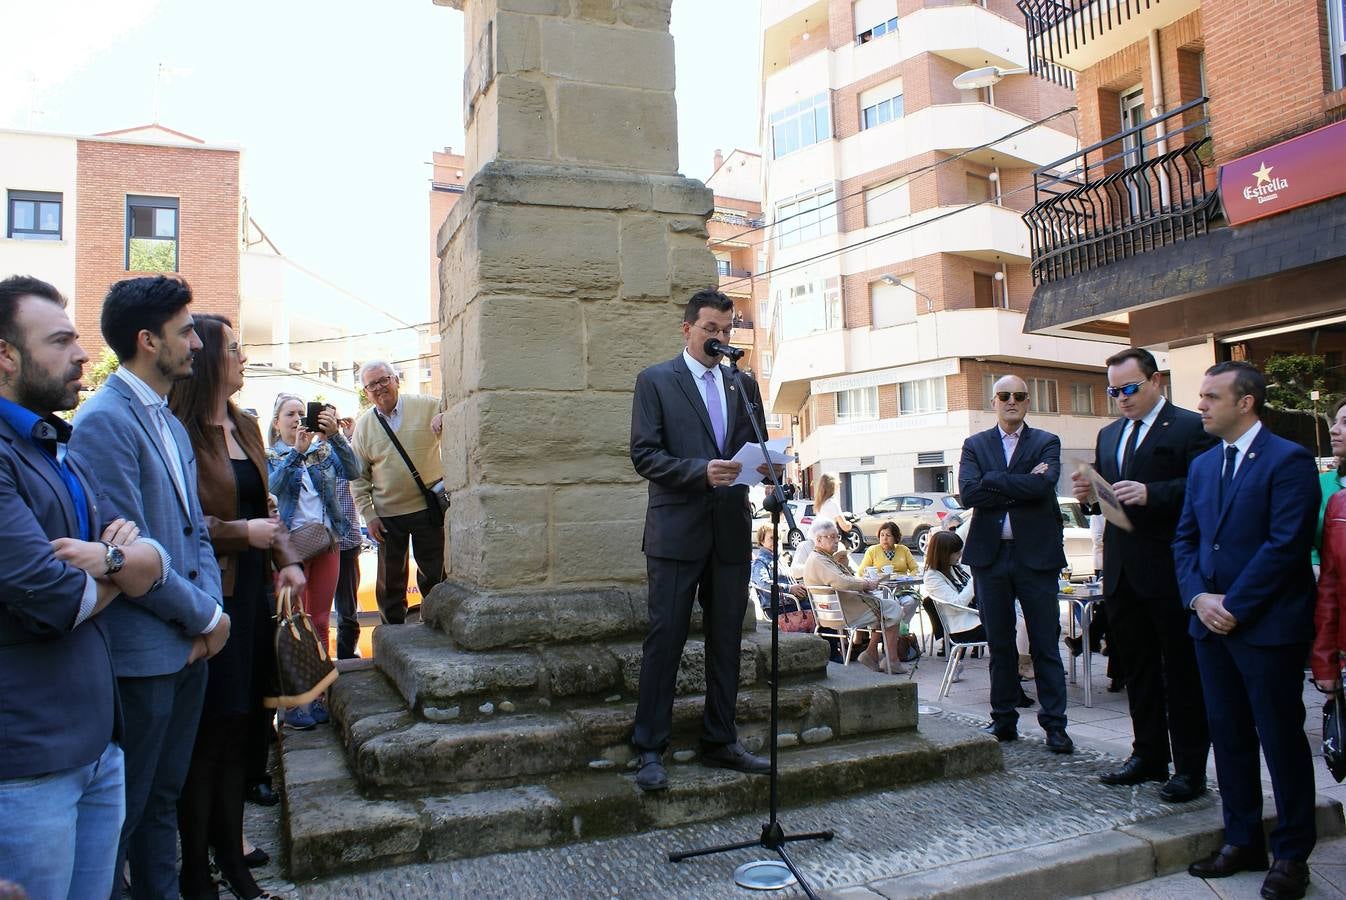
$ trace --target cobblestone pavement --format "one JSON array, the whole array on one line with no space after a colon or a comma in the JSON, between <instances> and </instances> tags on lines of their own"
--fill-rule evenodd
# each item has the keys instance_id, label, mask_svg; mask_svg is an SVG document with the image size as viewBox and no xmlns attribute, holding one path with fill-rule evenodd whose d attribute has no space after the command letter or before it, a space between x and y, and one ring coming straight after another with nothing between
<instances>
[{"instance_id":1,"label":"cobblestone pavement","mask_svg":"<svg viewBox=\"0 0 1346 900\"><path fill-rule=\"evenodd\" d=\"M817 889L841 888L998 853L1106 831L1138 821L1216 805L1216 794L1178 808L1159 801L1154 783L1134 788L1103 788L1095 778L1130 752L1130 726L1123 694L1107 694L1104 658L1095 656L1093 709L1084 708L1081 685L1070 686L1068 712L1078 752L1065 757L1047 753L1031 709L1019 724L1024 740L1004 746L1006 772L785 809L780 818L787 831L835 830L835 841L789 845L792 857ZM763 850L741 851L674 864L665 861L668 851L754 839L766 815L758 814L615 839L434 864L418 864L297 884L286 883L276 861L257 872L264 888L293 898L612 897L689 898L800 896L798 890L775 895L738 889L731 880L735 866L771 855ZM977 726L985 719L988 682L985 659L968 661L963 679L946 699L934 700L945 660L925 658L915 675L927 713ZM1181 874L1101 895L1112 898L1175 896L1256 897L1260 879L1202 883ZM1346 870L1346 841L1322 847L1315 861L1315 896L1334 896ZM246 827L251 840L272 851L279 847L279 810L249 806ZM847 679L890 677L855 666L832 666L830 676ZM1346 799L1317 758L1320 791ZM1320 702L1310 687L1306 695L1311 733L1315 729Z\"/></svg>"}]
</instances>

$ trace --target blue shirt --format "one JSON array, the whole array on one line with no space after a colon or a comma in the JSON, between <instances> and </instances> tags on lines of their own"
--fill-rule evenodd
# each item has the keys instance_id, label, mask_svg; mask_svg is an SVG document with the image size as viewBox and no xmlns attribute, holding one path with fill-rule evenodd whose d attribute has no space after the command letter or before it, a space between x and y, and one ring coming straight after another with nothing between
<instances>
[{"instance_id":1,"label":"blue shirt","mask_svg":"<svg viewBox=\"0 0 1346 900\"><path fill-rule=\"evenodd\" d=\"M87 497L79 480L66 464L67 443L71 433L70 425L57 417L43 418L30 410L5 398L0 397L0 415L18 434L26 437L43 452L43 458L49 462L67 488L72 503L76 511L81 541L92 541L89 518Z\"/></svg>"}]
</instances>

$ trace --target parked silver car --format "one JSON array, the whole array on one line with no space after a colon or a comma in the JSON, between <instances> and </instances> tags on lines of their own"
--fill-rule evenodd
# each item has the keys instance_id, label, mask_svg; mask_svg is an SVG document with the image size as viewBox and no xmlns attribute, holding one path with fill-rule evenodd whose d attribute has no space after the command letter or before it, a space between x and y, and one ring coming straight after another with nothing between
<instances>
[{"instance_id":1,"label":"parked silver car","mask_svg":"<svg viewBox=\"0 0 1346 900\"><path fill-rule=\"evenodd\" d=\"M902 534L902 542L924 554L931 529L939 530L947 516L963 512L963 507L957 495L945 493L924 493L914 492L890 496L877 502L859 517L859 526L866 544L878 543L878 528L886 521L895 521Z\"/></svg>"}]
</instances>

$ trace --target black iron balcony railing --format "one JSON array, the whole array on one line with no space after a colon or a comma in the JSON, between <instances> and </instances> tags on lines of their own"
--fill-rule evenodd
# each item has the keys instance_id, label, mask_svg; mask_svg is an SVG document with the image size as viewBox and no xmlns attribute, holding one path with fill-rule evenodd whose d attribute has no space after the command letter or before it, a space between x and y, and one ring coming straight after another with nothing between
<instances>
[{"instance_id":1,"label":"black iron balcony railing","mask_svg":"<svg viewBox=\"0 0 1346 900\"><path fill-rule=\"evenodd\" d=\"M1035 171L1035 203L1023 217L1030 230L1033 278L1040 283L1064 279L1152 249L1204 234L1219 214L1217 171L1212 163L1209 127L1204 96Z\"/></svg>"},{"instance_id":2,"label":"black iron balcony railing","mask_svg":"<svg viewBox=\"0 0 1346 900\"><path fill-rule=\"evenodd\" d=\"M1025 17L1030 71L1066 87L1073 87L1073 73L1056 62L1063 56L1160 4L1161 0L1019 0L1016 4Z\"/></svg>"},{"instance_id":3,"label":"black iron balcony railing","mask_svg":"<svg viewBox=\"0 0 1346 900\"><path fill-rule=\"evenodd\" d=\"M754 217L723 211L716 209L711 216L711 221L750 228L760 228L766 223L763 217Z\"/></svg>"}]
</instances>

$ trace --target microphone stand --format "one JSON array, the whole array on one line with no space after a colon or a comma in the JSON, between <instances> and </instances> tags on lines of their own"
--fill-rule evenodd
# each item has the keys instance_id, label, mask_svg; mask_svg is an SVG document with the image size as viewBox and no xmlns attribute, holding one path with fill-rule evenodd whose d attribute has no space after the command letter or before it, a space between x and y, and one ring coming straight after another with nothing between
<instances>
[{"instance_id":1,"label":"microphone stand","mask_svg":"<svg viewBox=\"0 0 1346 900\"><path fill-rule=\"evenodd\" d=\"M776 890L789 886L790 879L781 868L781 863L811 900L819 899L790 857L785 846L788 842L833 839L834 833L830 830L793 835L786 834L778 818L779 782L778 760L779 614L780 608L779 551L773 552L771 600L770 755L769 782L769 821L763 824L760 836L756 839L669 854L669 862L677 863L690 858L758 847L773 851L782 863L768 862L750 863L736 870L736 882L742 886L762 890ZM791 531L797 527L786 501L788 495L777 477L756 416L756 410L743 386L736 359L729 356L731 379L739 394L767 468L772 490L763 505L770 511L774 535L778 535L782 512ZM749 883L744 880L750 867L755 878Z\"/></svg>"}]
</instances>

